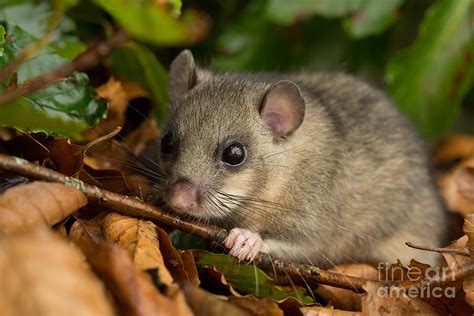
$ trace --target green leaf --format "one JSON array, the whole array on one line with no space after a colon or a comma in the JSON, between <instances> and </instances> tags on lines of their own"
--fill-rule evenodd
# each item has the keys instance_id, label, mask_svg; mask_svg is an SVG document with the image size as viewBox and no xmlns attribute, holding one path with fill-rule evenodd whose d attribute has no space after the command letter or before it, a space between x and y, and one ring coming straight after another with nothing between
<instances>
[{"instance_id":1,"label":"green leaf","mask_svg":"<svg viewBox=\"0 0 474 316\"><path fill-rule=\"evenodd\" d=\"M92 1L106 11L131 34L138 39L159 45L172 45L183 44L194 40L192 36L198 17L196 13L192 11L186 12L182 19L178 20L166 10L150 1L107 0L94 0Z\"/></svg>"},{"instance_id":2,"label":"green leaf","mask_svg":"<svg viewBox=\"0 0 474 316\"><path fill-rule=\"evenodd\" d=\"M95 100L92 88L88 85L89 81L86 74L76 72L67 78L7 104L0 105L0 124L15 127L22 130L27 129L31 131L41 131L80 139L82 130L94 125L105 115L107 107L103 100ZM13 85L22 84L30 78L49 71L69 61L57 54L51 45L40 50L38 54L24 62L17 70L16 82L10 82L11 78L2 83L2 92L7 85ZM4 53L0 60L0 70L7 66L13 60L29 45L36 39L19 27L9 23L2 22L1 25L6 29L7 39L4 45Z\"/></svg>"},{"instance_id":3,"label":"green leaf","mask_svg":"<svg viewBox=\"0 0 474 316\"><path fill-rule=\"evenodd\" d=\"M0 7L0 8L10 6L17 5L25 3L33 3L37 1L35 0L1 0Z\"/></svg>"},{"instance_id":4,"label":"green leaf","mask_svg":"<svg viewBox=\"0 0 474 316\"><path fill-rule=\"evenodd\" d=\"M223 254L206 253L197 261L197 266L209 268L214 267L225 276L226 280L235 288L246 293L253 294L258 297L270 297L276 300L282 300L288 297L294 297L307 305L315 302L311 297L305 295L303 289L295 287L293 289L289 289L273 284L274 280L261 270L254 265L248 264L241 264L236 258Z\"/></svg>"},{"instance_id":5,"label":"green leaf","mask_svg":"<svg viewBox=\"0 0 474 316\"><path fill-rule=\"evenodd\" d=\"M53 40L58 40L62 33L73 31L76 27L75 23L70 19L63 16L64 10L74 3L69 0L67 5L66 3L60 4L65 0L54 0L55 4L54 8L47 2L35 2L29 3L16 2L10 6L0 6L0 21L7 21L10 23L17 25L35 38L41 38L54 28Z\"/></svg>"},{"instance_id":6,"label":"green leaf","mask_svg":"<svg viewBox=\"0 0 474 316\"><path fill-rule=\"evenodd\" d=\"M165 106L168 102L167 85L167 72L150 50L145 47L134 42L130 42L120 48L116 49L112 54L110 59L113 67L118 73L128 80L136 82L149 94L150 98L159 104L157 117L162 120L166 114Z\"/></svg>"},{"instance_id":7,"label":"green leaf","mask_svg":"<svg viewBox=\"0 0 474 316\"><path fill-rule=\"evenodd\" d=\"M207 243L202 239L194 235L178 230L173 230L169 235L175 248L182 250L195 249L204 249L207 247Z\"/></svg>"},{"instance_id":8,"label":"green leaf","mask_svg":"<svg viewBox=\"0 0 474 316\"><path fill-rule=\"evenodd\" d=\"M86 45L77 38L72 36L62 36L58 39L50 43L50 46L54 48L55 52L60 56L67 59L71 60L75 58L86 50Z\"/></svg>"},{"instance_id":9,"label":"green leaf","mask_svg":"<svg viewBox=\"0 0 474 316\"><path fill-rule=\"evenodd\" d=\"M432 138L438 136L447 130L458 116L462 99L471 86L474 73L474 46L473 33L471 25L472 0L445 0L434 3L426 13L420 27L417 39L413 45L393 57L388 66L386 73L386 79L393 97L401 108L413 121L427 138Z\"/></svg>"},{"instance_id":10,"label":"green leaf","mask_svg":"<svg viewBox=\"0 0 474 316\"><path fill-rule=\"evenodd\" d=\"M166 0L165 4L169 9L174 16L177 17L181 14L182 2L181 0Z\"/></svg>"},{"instance_id":11,"label":"green leaf","mask_svg":"<svg viewBox=\"0 0 474 316\"><path fill-rule=\"evenodd\" d=\"M364 0L294 0L290 1L286 0L269 0L266 10L266 14L271 21L286 25L292 24L299 16L306 16L315 14L327 17L339 17L344 16L358 9L362 6Z\"/></svg>"},{"instance_id":12,"label":"green leaf","mask_svg":"<svg viewBox=\"0 0 474 316\"><path fill-rule=\"evenodd\" d=\"M8 21L10 23L17 25L35 38L42 38L46 33L49 18L51 14L51 8L48 2L42 2L37 4L31 3L27 3L9 6L0 8L0 20Z\"/></svg>"},{"instance_id":13,"label":"green leaf","mask_svg":"<svg viewBox=\"0 0 474 316\"><path fill-rule=\"evenodd\" d=\"M375 35L380 33L387 29L396 19L396 10L400 7L404 0L386 0L382 1L378 0L365 0L360 8L356 11L352 13L350 17L347 18L343 21L345 28L351 36L358 39L371 35Z\"/></svg>"},{"instance_id":14,"label":"green leaf","mask_svg":"<svg viewBox=\"0 0 474 316\"><path fill-rule=\"evenodd\" d=\"M0 27L0 45L5 43L5 34L6 32L3 26L1 24ZM4 56L3 55L3 52L4 48L2 47L0 47L0 57Z\"/></svg>"}]
</instances>

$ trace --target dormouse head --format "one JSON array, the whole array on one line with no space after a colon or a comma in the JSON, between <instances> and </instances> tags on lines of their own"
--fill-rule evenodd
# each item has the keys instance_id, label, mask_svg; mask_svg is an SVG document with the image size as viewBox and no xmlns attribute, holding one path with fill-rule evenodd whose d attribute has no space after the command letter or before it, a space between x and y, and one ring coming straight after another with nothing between
<instances>
[{"instance_id":1,"label":"dormouse head","mask_svg":"<svg viewBox=\"0 0 474 316\"><path fill-rule=\"evenodd\" d=\"M268 180L270 167L266 165L265 157L290 139L303 122L305 110L305 102L297 85L289 81L270 81L258 80L255 76L234 74L215 75L196 67L191 51L185 50L172 62L169 73L169 93L171 101L171 115L162 135L159 157L159 164L165 180L157 184L157 193L162 196L165 203L178 212L205 219L231 217L243 206L239 200L253 198L262 190Z\"/></svg>"}]
</instances>

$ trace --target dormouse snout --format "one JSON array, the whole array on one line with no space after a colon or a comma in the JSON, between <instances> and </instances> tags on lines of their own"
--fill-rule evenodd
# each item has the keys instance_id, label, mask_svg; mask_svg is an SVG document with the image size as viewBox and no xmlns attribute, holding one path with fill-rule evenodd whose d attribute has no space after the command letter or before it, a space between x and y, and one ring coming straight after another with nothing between
<instances>
[{"instance_id":1,"label":"dormouse snout","mask_svg":"<svg viewBox=\"0 0 474 316\"><path fill-rule=\"evenodd\" d=\"M169 205L179 212L190 212L198 206L199 202L199 193L196 185L186 180L179 180L173 184L169 193Z\"/></svg>"}]
</instances>

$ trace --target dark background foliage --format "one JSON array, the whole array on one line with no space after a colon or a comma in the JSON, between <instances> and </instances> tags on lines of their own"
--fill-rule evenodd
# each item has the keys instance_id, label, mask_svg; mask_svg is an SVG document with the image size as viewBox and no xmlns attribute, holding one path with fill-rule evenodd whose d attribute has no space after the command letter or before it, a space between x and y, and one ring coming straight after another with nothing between
<instances>
[{"instance_id":1,"label":"dark background foliage","mask_svg":"<svg viewBox=\"0 0 474 316\"><path fill-rule=\"evenodd\" d=\"M32 42L49 36L47 43L39 52L48 51L54 61L49 67L30 60L30 67L20 67L21 78L15 84L22 84L27 78L49 70L62 62L56 55L64 59L72 59L85 49L86 44L111 35L118 26L131 33L132 41L116 51L99 67L88 72L91 85L96 86L106 80L110 74L139 83L157 105L157 115L161 121L166 115L166 68L177 53L185 47L191 48L199 63L217 72L230 71L342 71L356 75L387 91L403 112L407 114L429 141L452 131L474 132L474 105L473 78L474 70L473 4L473 0L318 0L260 0L248 1L226 0L187 1L169 0L90 0L23 0L19 1L1 0L0 5L0 19L5 28L20 27L28 41L22 40L20 44L6 34L3 55L0 59L0 67L4 68ZM72 114L71 107L60 106L53 101L47 105L35 102L35 98L23 98L0 108L0 124L36 131L42 131L80 138L78 131L89 126L102 116L101 105L85 102L89 90L76 84L76 88L82 91ZM71 121L75 125L70 131L66 128L56 129L32 118L18 121L17 109L41 108L50 118L59 112L66 126ZM3 90L12 86L11 76L2 82ZM87 117L82 117L76 113L87 113ZM41 95L49 97L48 90Z\"/></svg>"}]
</instances>

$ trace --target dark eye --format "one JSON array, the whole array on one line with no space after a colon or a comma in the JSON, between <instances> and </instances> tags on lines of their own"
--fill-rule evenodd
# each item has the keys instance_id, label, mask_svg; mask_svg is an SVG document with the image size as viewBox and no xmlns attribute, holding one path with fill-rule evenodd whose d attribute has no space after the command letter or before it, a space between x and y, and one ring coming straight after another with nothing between
<instances>
[{"instance_id":1,"label":"dark eye","mask_svg":"<svg viewBox=\"0 0 474 316\"><path fill-rule=\"evenodd\" d=\"M163 136L161 142L161 151L162 153L167 155L172 153L174 151L176 144L176 142L172 133L170 132L169 132Z\"/></svg>"},{"instance_id":2,"label":"dark eye","mask_svg":"<svg viewBox=\"0 0 474 316\"><path fill-rule=\"evenodd\" d=\"M244 161L245 157L245 150L244 145L238 142L234 142L227 146L224 150L222 156L222 161L227 164L232 166L236 166L241 164Z\"/></svg>"}]
</instances>

